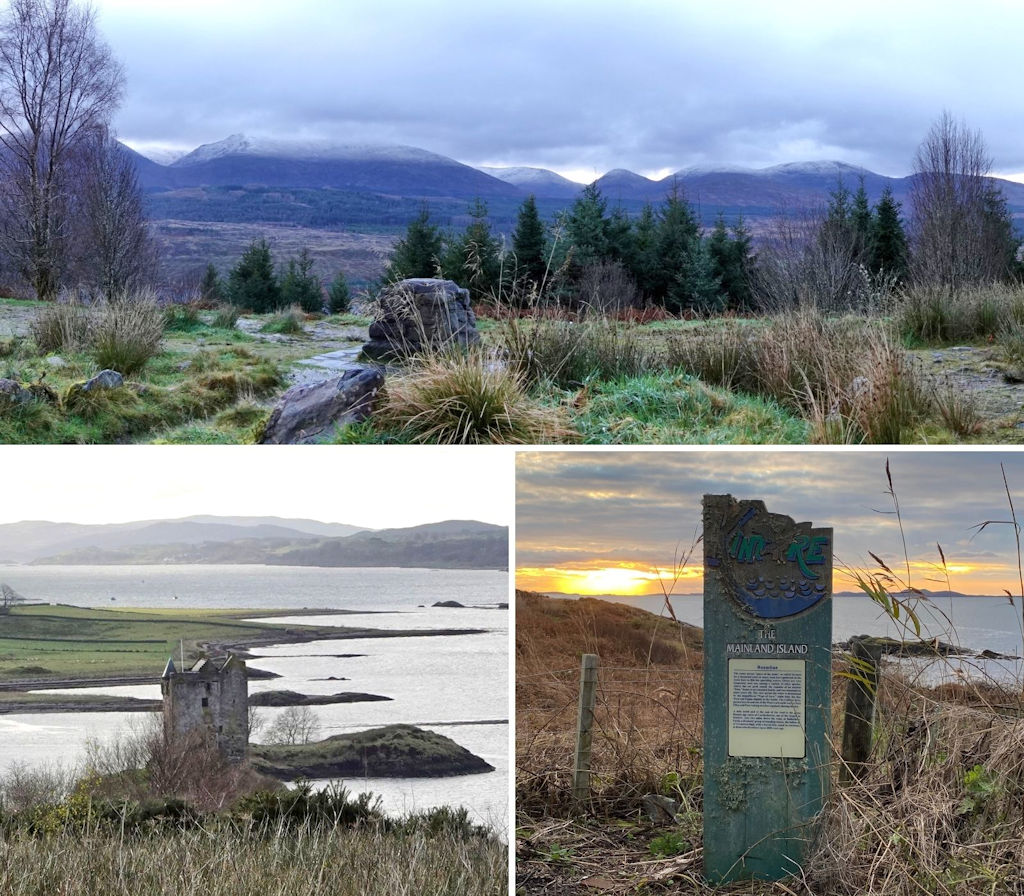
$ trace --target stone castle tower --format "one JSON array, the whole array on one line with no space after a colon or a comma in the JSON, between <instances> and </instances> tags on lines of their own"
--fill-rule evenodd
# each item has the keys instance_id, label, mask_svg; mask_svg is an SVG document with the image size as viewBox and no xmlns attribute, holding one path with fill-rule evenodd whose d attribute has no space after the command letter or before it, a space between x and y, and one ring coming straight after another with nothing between
<instances>
[{"instance_id":1,"label":"stone castle tower","mask_svg":"<svg viewBox=\"0 0 1024 896\"><path fill-rule=\"evenodd\" d=\"M201 659L188 671L179 671L174 667L173 659L169 659L162 676L163 715L164 735L169 743L197 731L212 737L222 755L230 761L237 762L245 758L248 748L248 688L245 662L230 654L224 661Z\"/></svg>"}]
</instances>

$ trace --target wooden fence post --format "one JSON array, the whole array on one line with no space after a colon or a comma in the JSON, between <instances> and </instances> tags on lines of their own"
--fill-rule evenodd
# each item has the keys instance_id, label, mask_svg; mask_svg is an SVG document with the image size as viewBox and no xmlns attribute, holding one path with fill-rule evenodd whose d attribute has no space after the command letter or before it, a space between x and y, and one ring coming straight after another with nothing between
<instances>
[{"instance_id":1,"label":"wooden fence post","mask_svg":"<svg viewBox=\"0 0 1024 896\"><path fill-rule=\"evenodd\" d=\"M842 745L842 762L840 768L840 784L848 784L861 778L871 750L874 718L881 651L881 645L862 636L850 639L852 675L847 684Z\"/></svg>"},{"instance_id":2,"label":"wooden fence post","mask_svg":"<svg viewBox=\"0 0 1024 896\"><path fill-rule=\"evenodd\" d=\"M592 746L592 732L596 695L598 656L591 654L582 655L578 714L576 748L573 775L573 801L579 806L589 798L591 750Z\"/></svg>"}]
</instances>

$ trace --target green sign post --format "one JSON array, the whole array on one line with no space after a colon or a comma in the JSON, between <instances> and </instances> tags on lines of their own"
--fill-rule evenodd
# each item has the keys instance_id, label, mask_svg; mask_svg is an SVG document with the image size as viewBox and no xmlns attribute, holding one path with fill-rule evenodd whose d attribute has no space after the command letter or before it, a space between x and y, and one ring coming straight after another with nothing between
<instances>
[{"instance_id":1,"label":"green sign post","mask_svg":"<svg viewBox=\"0 0 1024 896\"><path fill-rule=\"evenodd\" d=\"M761 500L738 501L729 495L704 495L704 874L711 883L751 878L776 879L799 871L814 833L814 822L828 790L831 670L832 531L767 512Z\"/></svg>"}]
</instances>

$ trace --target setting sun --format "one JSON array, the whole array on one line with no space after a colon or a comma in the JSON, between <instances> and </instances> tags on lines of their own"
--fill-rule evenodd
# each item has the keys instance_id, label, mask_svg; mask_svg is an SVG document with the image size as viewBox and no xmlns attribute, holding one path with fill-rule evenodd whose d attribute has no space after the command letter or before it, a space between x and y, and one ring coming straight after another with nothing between
<instances>
[{"instance_id":1,"label":"setting sun","mask_svg":"<svg viewBox=\"0 0 1024 896\"><path fill-rule=\"evenodd\" d=\"M518 568L516 572L516 587L543 592L554 592L567 594L636 596L662 593L662 581L668 590L672 590L672 573L663 571L621 565L590 568ZM701 574L700 568L686 569L683 579L695 580L698 588Z\"/></svg>"}]
</instances>

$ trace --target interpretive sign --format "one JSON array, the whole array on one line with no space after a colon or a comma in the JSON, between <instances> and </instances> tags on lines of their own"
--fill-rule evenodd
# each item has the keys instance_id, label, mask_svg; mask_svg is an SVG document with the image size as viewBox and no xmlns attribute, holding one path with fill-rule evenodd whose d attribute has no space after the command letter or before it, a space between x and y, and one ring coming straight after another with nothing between
<instances>
[{"instance_id":1,"label":"interpretive sign","mask_svg":"<svg viewBox=\"0 0 1024 896\"><path fill-rule=\"evenodd\" d=\"M799 870L813 834L813 820L822 807L828 786L828 753L826 737L830 722L832 551L832 532L767 511L762 501L739 501L728 495L704 495L704 853L706 878L717 883L743 878L776 879Z\"/></svg>"}]
</instances>

